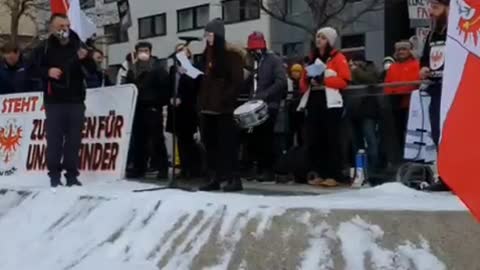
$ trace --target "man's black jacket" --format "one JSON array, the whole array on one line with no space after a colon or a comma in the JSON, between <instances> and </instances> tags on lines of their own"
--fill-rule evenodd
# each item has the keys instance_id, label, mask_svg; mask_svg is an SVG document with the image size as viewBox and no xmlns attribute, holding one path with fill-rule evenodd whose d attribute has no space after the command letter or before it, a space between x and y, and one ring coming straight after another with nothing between
<instances>
[{"instance_id":1,"label":"man's black jacket","mask_svg":"<svg viewBox=\"0 0 480 270\"><path fill-rule=\"evenodd\" d=\"M148 106L161 107L169 104L170 91L169 77L168 73L160 61L156 57L152 57L147 63L142 63L138 62L135 64L131 64L127 74L126 83L136 84L138 91L138 98L137 104L143 106Z\"/></svg>"},{"instance_id":2,"label":"man's black jacket","mask_svg":"<svg viewBox=\"0 0 480 270\"><path fill-rule=\"evenodd\" d=\"M34 51L32 57L33 64L36 76L40 78L42 83L41 87L44 93L44 102L47 104L76 104L85 102L86 88L86 74L95 70L96 67L94 61L88 57L82 60L79 59L77 52L81 48L82 43L78 36L75 32L70 31L70 42L66 45L62 45L57 38L51 35L48 39L41 43ZM58 68L62 71L62 75L59 80L53 79L49 77L48 72L50 68Z\"/></svg>"}]
</instances>

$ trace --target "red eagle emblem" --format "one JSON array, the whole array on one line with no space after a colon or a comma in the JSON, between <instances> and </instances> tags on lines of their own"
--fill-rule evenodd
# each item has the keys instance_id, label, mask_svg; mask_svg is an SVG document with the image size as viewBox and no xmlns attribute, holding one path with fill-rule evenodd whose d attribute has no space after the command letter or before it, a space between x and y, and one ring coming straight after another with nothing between
<instances>
[{"instance_id":1,"label":"red eagle emblem","mask_svg":"<svg viewBox=\"0 0 480 270\"><path fill-rule=\"evenodd\" d=\"M433 54L432 52L431 59L434 63L440 62L438 61L442 61L443 57L443 52L434 52Z\"/></svg>"},{"instance_id":2,"label":"red eagle emblem","mask_svg":"<svg viewBox=\"0 0 480 270\"><path fill-rule=\"evenodd\" d=\"M470 37L473 38L473 42L476 47L478 45L480 28L480 1L476 0L462 0L466 5L462 6L461 4L459 7L459 13L461 17L458 23L458 27L460 34L464 34L464 43L466 43Z\"/></svg>"},{"instance_id":3,"label":"red eagle emblem","mask_svg":"<svg viewBox=\"0 0 480 270\"><path fill-rule=\"evenodd\" d=\"M23 137L23 131L21 127L17 127L10 123L7 127L0 127L0 151L3 155L3 161L6 163L10 162L12 155L17 151L17 147L20 146L21 140Z\"/></svg>"}]
</instances>

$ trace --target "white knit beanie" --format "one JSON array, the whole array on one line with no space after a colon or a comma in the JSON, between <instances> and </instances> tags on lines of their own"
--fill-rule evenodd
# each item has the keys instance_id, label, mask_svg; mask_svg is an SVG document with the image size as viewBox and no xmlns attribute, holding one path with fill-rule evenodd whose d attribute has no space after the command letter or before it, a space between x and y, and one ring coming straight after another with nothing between
<instances>
[{"instance_id":1,"label":"white knit beanie","mask_svg":"<svg viewBox=\"0 0 480 270\"><path fill-rule=\"evenodd\" d=\"M325 27L323 28L322 28L317 31L317 35L319 34L323 34L327 39L332 47L335 45L338 34L336 30L334 28L330 27Z\"/></svg>"}]
</instances>

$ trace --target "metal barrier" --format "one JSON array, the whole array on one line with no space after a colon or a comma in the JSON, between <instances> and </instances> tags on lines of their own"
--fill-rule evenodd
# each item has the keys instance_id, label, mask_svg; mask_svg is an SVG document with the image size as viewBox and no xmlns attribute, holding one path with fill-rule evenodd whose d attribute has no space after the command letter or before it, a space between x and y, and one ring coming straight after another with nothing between
<instances>
[{"instance_id":1,"label":"metal barrier","mask_svg":"<svg viewBox=\"0 0 480 270\"><path fill-rule=\"evenodd\" d=\"M416 86L427 85L431 83L430 81L412 81L410 82L382 83L366 85L351 85L342 91L345 99L345 116L342 125L342 148L339 153L344 160L345 173L350 167L354 167L354 158L356 150L369 147L366 142L367 141L361 117L356 117L356 111L351 111L352 102L363 102L355 98L367 98L371 96L377 106L378 114L370 131L375 138L378 148L376 164L376 168L371 170L370 175L371 179L376 182L395 181L398 169L403 167L409 162L404 159L404 154L405 140L408 118L408 108L403 107L402 100L406 94L400 95L387 95L384 91L385 87L393 88L407 86ZM286 134L277 131L275 140L284 141L276 144L284 148L278 154L284 154L296 146L292 137L301 136L298 130L292 130L292 125L294 125L294 114L302 112L296 112L296 108L298 99L293 99L293 95L289 95L285 101L281 110L284 115L276 120L285 126ZM245 101L249 98L243 97L238 101ZM359 104L361 112L363 106ZM318 86L317 90L323 88ZM409 178L412 173L408 173Z\"/></svg>"}]
</instances>

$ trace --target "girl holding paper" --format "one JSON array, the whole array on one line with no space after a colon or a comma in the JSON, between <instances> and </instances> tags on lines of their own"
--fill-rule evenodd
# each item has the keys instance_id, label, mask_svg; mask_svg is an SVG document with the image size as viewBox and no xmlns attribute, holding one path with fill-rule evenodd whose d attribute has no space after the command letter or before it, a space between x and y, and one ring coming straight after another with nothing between
<instances>
[{"instance_id":1,"label":"girl holding paper","mask_svg":"<svg viewBox=\"0 0 480 270\"><path fill-rule=\"evenodd\" d=\"M306 133L307 155L312 167L318 174L317 178L308 183L315 186L330 187L334 187L347 182L346 178L342 173L342 162L340 152L340 125L343 112L343 100L340 91L346 88L351 80L351 72L345 56L335 48L335 43L338 36L336 30L330 27L327 27L319 29L316 35L315 46L311 52L309 64L313 68L306 68L309 70L316 71L320 70L311 65L325 65L327 70L321 75L304 72L300 85L303 96L299 109L305 109L306 115L305 123Z\"/></svg>"}]
</instances>

